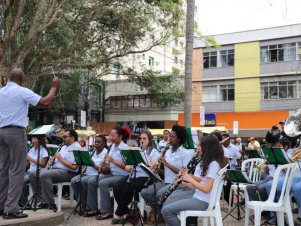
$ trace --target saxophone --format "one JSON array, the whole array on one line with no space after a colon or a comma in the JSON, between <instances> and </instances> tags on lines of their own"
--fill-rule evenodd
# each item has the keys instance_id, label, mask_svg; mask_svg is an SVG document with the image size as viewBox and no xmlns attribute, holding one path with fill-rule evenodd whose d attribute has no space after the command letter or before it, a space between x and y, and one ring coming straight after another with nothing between
<instances>
[{"instance_id":1,"label":"saxophone","mask_svg":"<svg viewBox=\"0 0 301 226\"><path fill-rule=\"evenodd\" d=\"M181 180L182 173L179 173L176 177L173 183L171 183L169 187L165 192L162 197L158 200L158 205L162 206L165 201L178 186L182 183L182 178ZM188 163L186 167L185 168L187 169L187 173L189 174L193 172L198 164L201 160L201 157L199 156L199 152L197 151Z\"/></svg>"}]
</instances>

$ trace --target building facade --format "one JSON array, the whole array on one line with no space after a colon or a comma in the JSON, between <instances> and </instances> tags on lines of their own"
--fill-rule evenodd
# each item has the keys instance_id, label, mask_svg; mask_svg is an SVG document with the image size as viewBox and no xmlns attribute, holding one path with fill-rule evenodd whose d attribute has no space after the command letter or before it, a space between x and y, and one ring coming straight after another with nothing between
<instances>
[{"instance_id":1,"label":"building facade","mask_svg":"<svg viewBox=\"0 0 301 226\"><path fill-rule=\"evenodd\" d=\"M237 121L239 126L239 136L247 136L251 135L260 137L265 135L266 130L289 116L290 112L299 108L301 97L301 24L292 25L263 29L246 31L212 36L219 45L218 47L214 47L208 48L202 40L196 38L194 46L194 55L202 61L199 65L194 65L194 76L201 76L200 81L194 81L201 89L201 94L202 104L205 108L206 113L212 113L216 115L216 126L225 126L231 131L233 127L233 121ZM199 114L193 114L193 126L200 126ZM180 124L182 117L180 114ZM199 72L201 67L202 73Z\"/></svg>"}]
</instances>

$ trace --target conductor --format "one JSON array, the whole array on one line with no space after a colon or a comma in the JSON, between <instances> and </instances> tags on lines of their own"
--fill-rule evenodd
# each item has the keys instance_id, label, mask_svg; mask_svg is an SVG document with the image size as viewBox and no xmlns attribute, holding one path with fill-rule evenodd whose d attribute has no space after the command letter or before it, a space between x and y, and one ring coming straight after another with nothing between
<instances>
[{"instance_id":1,"label":"conductor","mask_svg":"<svg viewBox=\"0 0 301 226\"><path fill-rule=\"evenodd\" d=\"M25 129L27 122L26 118L28 114L28 110L29 104L36 106L48 106L52 101L58 88L60 82L58 77L54 77L48 96L42 97L27 88L22 87L24 77L24 73L21 69L15 68L10 72L8 81L5 87L0 89L0 169L0 215L4 219L8 219L23 218L29 216L26 214L20 213L18 203L22 191L22 187L24 176L27 151L26 144L27 139Z\"/></svg>"}]
</instances>

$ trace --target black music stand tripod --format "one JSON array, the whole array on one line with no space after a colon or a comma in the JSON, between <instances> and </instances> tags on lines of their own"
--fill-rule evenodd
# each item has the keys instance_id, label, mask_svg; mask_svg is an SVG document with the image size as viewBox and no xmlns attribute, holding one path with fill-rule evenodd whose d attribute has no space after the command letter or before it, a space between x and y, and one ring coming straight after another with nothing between
<instances>
[{"instance_id":1,"label":"black music stand tripod","mask_svg":"<svg viewBox=\"0 0 301 226\"><path fill-rule=\"evenodd\" d=\"M144 162L143 158L138 150L122 150L121 153L123 159L126 165L133 165L133 169L130 174L127 182L131 183L131 181L136 179L136 175L137 169L138 164L143 163L145 163ZM137 203L138 203L135 186L134 185L133 194L134 192L134 197L131 203L130 207L130 211L133 210L135 214L136 212L138 215L139 221L138 225L141 226L143 226L144 225L142 217L139 209ZM125 225L126 222L123 222L122 225Z\"/></svg>"},{"instance_id":2,"label":"black music stand tripod","mask_svg":"<svg viewBox=\"0 0 301 226\"><path fill-rule=\"evenodd\" d=\"M244 175L242 171L238 170L227 170L227 172L226 176L231 182L236 184L237 188L236 196L237 198L237 204L233 204L235 205L231 210L230 212L226 214L223 218L223 220L229 216L229 215L231 216L238 221L244 218L244 215L242 218L241 214L241 210L243 212L245 212L240 203L240 188L239 184L242 183L246 184L250 183L254 183L247 178L246 179L246 175ZM232 215L232 213L236 208L237 210L237 216Z\"/></svg>"},{"instance_id":3,"label":"black music stand tripod","mask_svg":"<svg viewBox=\"0 0 301 226\"><path fill-rule=\"evenodd\" d=\"M75 215L77 212L78 207L79 209L79 216L82 211L82 182L83 170L83 166L93 166L93 164L89 151L81 150L73 150L72 152L74 156L75 161L74 165L78 165L80 170L79 179L76 183L79 183L79 187L80 193L79 191L79 196L77 199L77 203L76 205L71 212L66 220L68 221L73 213Z\"/></svg>"},{"instance_id":4,"label":"black music stand tripod","mask_svg":"<svg viewBox=\"0 0 301 226\"><path fill-rule=\"evenodd\" d=\"M20 212L23 213L26 208L30 206L33 211L37 211L39 209L37 205L38 200L42 201L42 203L46 203L49 209L53 210L54 212L58 211L52 206L48 204L42 196L39 190L39 185L40 177L39 179L40 173L40 168L39 170L40 160L40 149L41 139L44 139L43 135L33 135L38 138L39 142L38 152L37 157L37 164L35 180L36 184L36 189L33 194L33 195L21 209Z\"/></svg>"}]
</instances>

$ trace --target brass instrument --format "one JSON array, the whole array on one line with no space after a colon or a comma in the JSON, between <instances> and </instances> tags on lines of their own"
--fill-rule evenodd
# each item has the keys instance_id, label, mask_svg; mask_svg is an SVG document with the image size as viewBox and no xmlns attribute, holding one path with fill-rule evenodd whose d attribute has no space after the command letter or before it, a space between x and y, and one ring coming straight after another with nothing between
<instances>
[{"instance_id":1,"label":"brass instrument","mask_svg":"<svg viewBox=\"0 0 301 226\"><path fill-rule=\"evenodd\" d=\"M266 160L264 162L257 164L256 163L253 167L253 171L258 172L266 167L267 167L268 163Z\"/></svg>"},{"instance_id":2,"label":"brass instrument","mask_svg":"<svg viewBox=\"0 0 301 226\"><path fill-rule=\"evenodd\" d=\"M301 152L299 152L297 153L290 158L290 161L293 162L298 161L296 160L300 159L301 155Z\"/></svg>"},{"instance_id":3,"label":"brass instrument","mask_svg":"<svg viewBox=\"0 0 301 226\"><path fill-rule=\"evenodd\" d=\"M297 137L301 135L301 109L297 109L288 119L286 119L284 127L284 132L285 132L287 136L292 137Z\"/></svg>"}]
</instances>

